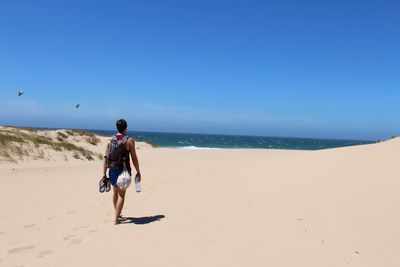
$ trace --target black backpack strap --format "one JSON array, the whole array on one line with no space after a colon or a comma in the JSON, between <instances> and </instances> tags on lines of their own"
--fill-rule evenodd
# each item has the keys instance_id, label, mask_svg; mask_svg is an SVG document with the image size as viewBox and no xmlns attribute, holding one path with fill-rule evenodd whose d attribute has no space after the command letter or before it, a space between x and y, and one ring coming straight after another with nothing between
<instances>
[{"instance_id":1,"label":"black backpack strap","mask_svg":"<svg viewBox=\"0 0 400 267\"><path fill-rule=\"evenodd\" d=\"M122 140L126 143L129 139L130 138L132 138L130 136L126 135L125 135Z\"/></svg>"}]
</instances>

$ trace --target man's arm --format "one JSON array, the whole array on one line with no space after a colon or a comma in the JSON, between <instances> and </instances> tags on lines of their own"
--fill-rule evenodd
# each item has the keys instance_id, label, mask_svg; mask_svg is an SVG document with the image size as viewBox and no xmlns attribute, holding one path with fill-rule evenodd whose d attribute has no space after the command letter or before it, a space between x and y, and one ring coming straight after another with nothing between
<instances>
[{"instance_id":1,"label":"man's arm","mask_svg":"<svg viewBox=\"0 0 400 267\"><path fill-rule=\"evenodd\" d=\"M107 177L107 171L108 167L107 166L107 157L106 159L108 152L109 148L109 144L108 143L104 158L103 169L103 178Z\"/></svg>"},{"instance_id":2,"label":"man's arm","mask_svg":"<svg viewBox=\"0 0 400 267\"><path fill-rule=\"evenodd\" d=\"M141 178L141 174L139 166L139 164L136 152L135 142L131 137L128 142L129 142L129 145L130 149L129 149L131 157L132 157L133 164L136 170L139 177Z\"/></svg>"}]
</instances>

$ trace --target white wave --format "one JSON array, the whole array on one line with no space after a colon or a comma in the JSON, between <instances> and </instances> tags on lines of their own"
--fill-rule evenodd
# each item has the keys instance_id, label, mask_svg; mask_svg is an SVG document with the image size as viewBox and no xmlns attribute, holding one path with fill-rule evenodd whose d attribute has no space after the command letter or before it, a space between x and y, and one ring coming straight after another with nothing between
<instances>
[{"instance_id":1,"label":"white wave","mask_svg":"<svg viewBox=\"0 0 400 267\"><path fill-rule=\"evenodd\" d=\"M183 147L179 147L177 148L184 149L220 149L218 148L209 147L205 147L189 146L185 146Z\"/></svg>"}]
</instances>

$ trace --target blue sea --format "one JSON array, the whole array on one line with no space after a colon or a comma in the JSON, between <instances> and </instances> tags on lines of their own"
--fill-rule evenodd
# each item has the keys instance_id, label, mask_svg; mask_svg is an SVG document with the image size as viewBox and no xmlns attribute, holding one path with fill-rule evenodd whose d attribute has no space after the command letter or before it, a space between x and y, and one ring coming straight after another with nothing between
<instances>
[{"instance_id":1,"label":"blue sea","mask_svg":"<svg viewBox=\"0 0 400 267\"><path fill-rule=\"evenodd\" d=\"M232 135L203 134L181 133L148 132L132 131L127 134L139 141L147 141L157 146L162 147L184 148L193 149L227 148L237 148L280 149L303 150L316 150L333 148L367 144L373 143L373 141L357 140L318 139L310 138L298 138L276 137L254 136ZM87 130L103 136L111 136L116 133L115 131L97 130Z\"/></svg>"}]
</instances>

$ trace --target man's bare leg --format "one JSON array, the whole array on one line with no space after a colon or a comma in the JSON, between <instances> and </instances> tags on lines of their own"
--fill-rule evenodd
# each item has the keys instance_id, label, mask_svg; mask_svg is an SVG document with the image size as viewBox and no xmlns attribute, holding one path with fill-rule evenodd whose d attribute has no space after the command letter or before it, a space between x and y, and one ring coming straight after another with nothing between
<instances>
[{"instance_id":1,"label":"man's bare leg","mask_svg":"<svg viewBox=\"0 0 400 267\"><path fill-rule=\"evenodd\" d=\"M116 210L116 207L118 198L118 194L114 189L113 191L113 200L114 210ZM120 214L120 219L122 216L122 214Z\"/></svg>"},{"instance_id":2,"label":"man's bare leg","mask_svg":"<svg viewBox=\"0 0 400 267\"><path fill-rule=\"evenodd\" d=\"M119 221L122 209L124 205L125 195L125 191L120 189L121 188L115 187L114 188L114 192L116 192L118 197L115 208L115 217L114 224L119 224Z\"/></svg>"},{"instance_id":3,"label":"man's bare leg","mask_svg":"<svg viewBox=\"0 0 400 267\"><path fill-rule=\"evenodd\" d=\"M116 190L115 191L115 187L114 186L113 195L113 202L114 208L116 211L116 207L118 198L118 194Z\"/></svg>"}]
</instances>

